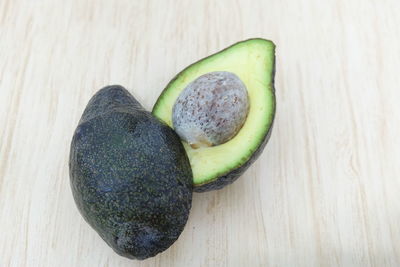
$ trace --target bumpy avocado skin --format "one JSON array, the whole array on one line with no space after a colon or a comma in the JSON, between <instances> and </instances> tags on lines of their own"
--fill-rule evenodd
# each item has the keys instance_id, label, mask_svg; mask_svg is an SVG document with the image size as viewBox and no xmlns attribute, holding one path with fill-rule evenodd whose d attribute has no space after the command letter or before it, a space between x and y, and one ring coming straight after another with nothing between
<instances>
[{"instance_id":1,"label":"bumpy avocado skin","mask_svg":"<svg viewBox=\"0 0 400 267\"><path fill-rule=\"evenodd\" d=\"M84 218L116 253L132 259L145 259L156 255L171 246L181 233L187 221L191 206L193 181L191 167L185 151L178 136L173 130L146 111L142 107L127 90L120 86L108 86L97 92L89 102L75 131L70 150L70 182L74 198L79 210Z\"/></svg>"}]
</instances>

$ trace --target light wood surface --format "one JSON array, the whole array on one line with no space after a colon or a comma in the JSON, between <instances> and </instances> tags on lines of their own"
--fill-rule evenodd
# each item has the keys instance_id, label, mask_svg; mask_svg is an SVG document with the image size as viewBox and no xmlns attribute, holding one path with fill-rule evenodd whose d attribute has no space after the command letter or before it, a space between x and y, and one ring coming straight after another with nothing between
<instances>
[{"instance_id":1,"label":"light wood surface","mask_svg":"<svg viewBox=\"0 0 400 267\"><path fill-rule=\"evenodd\" d=\"M400 266L400 52L400 1L334 0L197 1L75 0L0 0L0 266L235 266ZM252 37L261 37L273 40L277 46L276 92L278 106L273 134L262 156L236 183L220 191L194 195L192 213L183 234L171 248L154 258L142 262L129 260L116 255L83 220L74 203L69 185L68 158L71 137L83 110L92 94L105 85L124 84L149 110L169 80L187 65L238 41Z\"/></svg>"}]
</instances>

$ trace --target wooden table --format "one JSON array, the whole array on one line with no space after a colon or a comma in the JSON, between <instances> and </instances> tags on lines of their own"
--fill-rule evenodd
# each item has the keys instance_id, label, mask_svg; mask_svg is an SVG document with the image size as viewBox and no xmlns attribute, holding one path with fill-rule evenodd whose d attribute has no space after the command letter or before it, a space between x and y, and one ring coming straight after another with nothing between
<instances>
[{"instance_id":1,"label":"wooden table","mask_svg":"<svg viewBox=\"0 0 400 267\"><path fill-rule=\"evenodd\" d=\"M246 266L400 266L400 52L400 1L332 0L199 1L71 0L0 0L0 266ZM132 261L116 255L83 220L74 203L69 185L68 162L69 147L73 131L89 98L101 87L111 84L124 84L149 110L169 80L179 71L189 64L236 42L250 37L261 37L273 40L277 46L276 92L278 105L274 131L266 149L257 162L236 183L219 191L194 195L192 211L187 226L178 241L164 253L145 261Z\"/></svg>"}]
</instances>

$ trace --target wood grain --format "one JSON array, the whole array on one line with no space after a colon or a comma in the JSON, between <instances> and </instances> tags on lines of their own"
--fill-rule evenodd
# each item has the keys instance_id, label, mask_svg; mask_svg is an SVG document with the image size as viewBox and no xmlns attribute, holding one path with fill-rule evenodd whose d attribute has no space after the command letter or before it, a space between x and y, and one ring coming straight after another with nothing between
<instances>
[{"instance_id":1,"label":"wood grain","mask_svg":"<svg viewBox=\"0 0 400 267\"><path fill-rule=\"evenodd\" d=\"M0 266L296 266L400 266L400 107L399 103L400 29L400 1L333 0L203 1L172 0L168 1L98 0L0 0ZM99 88L111 84L124 84L149 110L166 83L186 65L236 42L251 37L261 37L273 40L277 46L277 115L271 140L261 157L241 179L220 191L195 195L190 219L181 237L170 249L154 258L142 262L125 259L115 254L84 221L75 207L69 185L68 166L69 147L73 131L88 100Z\"/></svg>"}]
</instances>

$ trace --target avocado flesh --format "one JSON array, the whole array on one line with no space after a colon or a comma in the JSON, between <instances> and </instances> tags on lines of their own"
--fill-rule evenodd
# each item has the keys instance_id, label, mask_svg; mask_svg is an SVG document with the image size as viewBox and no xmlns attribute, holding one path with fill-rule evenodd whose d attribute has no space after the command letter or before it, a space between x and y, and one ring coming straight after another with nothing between
<instances>
[{"instance_id":1,"label":"avocado flesh","mask_svg":"<svg viewBox=\"0 0 400 267\"><path fill-rule=\"evenodd\" d=\"M83 114L72 140L70 156L70 183L75 201L83 217L118 254L132 259L145 259L165 250L176 240L182 231L188 218L192 197L192 174L190 164L179 138L173 130L143 109L141 105L122 86L109 86L99 91L92 97Z\"/></svg>"},{"instance_id":2,"label":"avocado flesh","mask_svg":"<svg viewBox=\"0 0 400 267\"><path fill-rule=\"evenodd\" d=\"M275 45L270 41L262 39L249 39L235 44L215 54L201 60L191 65L179 73L167 86L158 99L152 111L154 115L162 120L172 127L172 108L181 91L192 81L204 74L216 71L227 71L236 74L247 87L250 104L249 113L243 126L234 138L223 144L217 146L194 149L184 142L183 143L191 164L193 172L195 191L206 191L220 188L238 178L249 166L261 152L267 141L272 127L275 110L274 77L275 68Z\"/></svg>"}]
</instances>

